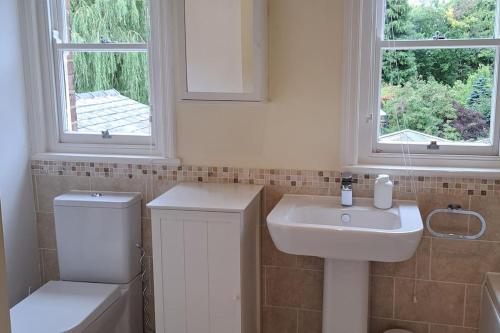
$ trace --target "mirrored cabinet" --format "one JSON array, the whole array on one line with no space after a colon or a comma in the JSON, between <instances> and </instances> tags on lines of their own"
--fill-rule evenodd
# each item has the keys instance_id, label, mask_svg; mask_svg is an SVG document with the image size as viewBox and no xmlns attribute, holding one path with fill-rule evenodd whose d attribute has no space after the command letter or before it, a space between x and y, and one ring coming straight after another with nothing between
<instances>
[{"instance_id":1,"label":"mirrored cabinet","mask_svg":"<svg viewBox=\"0 0 500 333\"><path fill-rule=\"evenodd\" d=\"M267 0L178 0L179 63L181 67L179 71L179 78L181 89L181 98L189 100L223 100L246 101L262 101L266 99L267 91Z\"/></svg>"}]
</instances>

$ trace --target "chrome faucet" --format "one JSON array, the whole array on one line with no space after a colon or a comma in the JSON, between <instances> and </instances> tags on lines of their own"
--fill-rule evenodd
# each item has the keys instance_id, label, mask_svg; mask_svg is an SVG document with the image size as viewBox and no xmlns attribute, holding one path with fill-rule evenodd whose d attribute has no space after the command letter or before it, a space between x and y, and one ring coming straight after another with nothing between
<instances>
[{"instance_id":1,"label":"chrome faucet","mask_svg":"<svg viewBox=\"0 0 500 333\"><path fill-rule=\"evenodd\" d=\"M348 172L344 172L346 173L342 173L341 186L341 202L342 206L352 206L352 174Z\"/></svg>"}]
</instances>

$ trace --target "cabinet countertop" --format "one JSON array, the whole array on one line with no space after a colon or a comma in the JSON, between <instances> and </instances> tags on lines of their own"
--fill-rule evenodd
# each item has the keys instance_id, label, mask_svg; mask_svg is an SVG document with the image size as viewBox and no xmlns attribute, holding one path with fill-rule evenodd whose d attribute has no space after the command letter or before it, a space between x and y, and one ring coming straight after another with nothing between
<instances>
[{"instance_id":1,"label":"cabinet countertop","mask_svg":"<svg viewBox=\"0 0 500 333\"><path fill-rule=\"evenodd\" d=\"M238 212L244 211L252 201L260 192L263 188L263 185L236 184L203 183L181 183L161 195L146 205L153 210L182 210L205 211Z\"/></svg>"}]
</instances>

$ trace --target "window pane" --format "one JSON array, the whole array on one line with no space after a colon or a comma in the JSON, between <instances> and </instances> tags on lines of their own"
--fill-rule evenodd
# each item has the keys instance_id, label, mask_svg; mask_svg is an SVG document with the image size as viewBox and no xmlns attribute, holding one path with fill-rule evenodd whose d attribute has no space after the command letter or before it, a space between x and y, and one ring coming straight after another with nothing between
<instances>
[{"instance_id":1,"label":"window pane","mask_svg":"<svg viewBox=\"0 0 500 333\"><path fill-rule=\"evenodd\" d=\"M148 60L146 52L125 52L121 53L89 52L65 52L66 108L64 123L66 132L81 133L100 133L107 130L110 134L145 135L151 135L149 96Z\"/></svg>"},{"instance_id":2,"label":"window pane","mask_svg":"<svg viewBox=\"0 0 500 333\"><path fill-rule=\"evenodd\" d=\"M387 143L396 142L419 142L426 143L437 141L443 144L456 142L490 144L490 133L492 102L494 79L494 68L495 50L490 47L480 49L445 49L407 50L387 50L383 52L383 66L382 70L380 124L379 142Z\"/></svg>"},{"instance_id":3,"label":"window pane","mask_svg":"<svg viewBox=\"0 0 500 333\"><path fill-rule=\"evenodd\" d=\"M69 41L73 43L146 43L149 38L149 1L145 0L66 0L67 7L68 37Z\"/></svg>"},{"instance_id":4,"label":"window pane","mask_svg":"<svg viewBox=\"0 0 500 333\"><path fill-rule=\"evenodd\" d=\"M385 40L411 40L434 39L458 39L481 38L494 38L496 0L386 0Z\"/></svg>"}]
</instances>

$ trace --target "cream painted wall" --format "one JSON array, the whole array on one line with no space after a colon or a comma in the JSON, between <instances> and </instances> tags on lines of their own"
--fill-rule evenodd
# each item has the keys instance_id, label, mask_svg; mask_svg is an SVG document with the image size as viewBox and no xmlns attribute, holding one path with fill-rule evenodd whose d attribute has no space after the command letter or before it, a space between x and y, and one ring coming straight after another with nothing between
<instances>
[{"instance_id":1,"label":"cream painted wall","mask_svg":"<svg viewBox=\"0 0 500 333\"><path fill-rule=\"evenodd\" d=\"M40 284L35 216L35 207L30 169L30 151L29 142L30 135L26 110L25 92L20 29L20 19L18 13L19 2L15 0L0 0L0 45L4 45L0 54L0 157L0 198L2 202L3 228L9 299L10 305L14 305L28 295L30 289L35 290Z\"/></svg>"},{"instance_id":2,"label":"cream painted wall","mask_svg":"<svg viewBox=\"0 0 500 333\"><path fill-rule=\"evenodd\" d=\"M0 208L0 332L6 333L10 331L10 321L9 306L7 284L6 276L5 257L2 222L1 207Z\"/></svg>"},{"instance_id":3,"label":"cream painted wall","mask_svg":"<svg viewBox=\"0 0 500 333\"><path fill-rule=\"evenodd\" d=\"M265 103L245 102L223 102L181 101L177 103L177 152L184 164L207 165L226 165L243 167L333 169L340 167L340 133L342 66L343 0L269 0L268 34L269 38L269 101Z\"/></svg>"}]
</instances>

